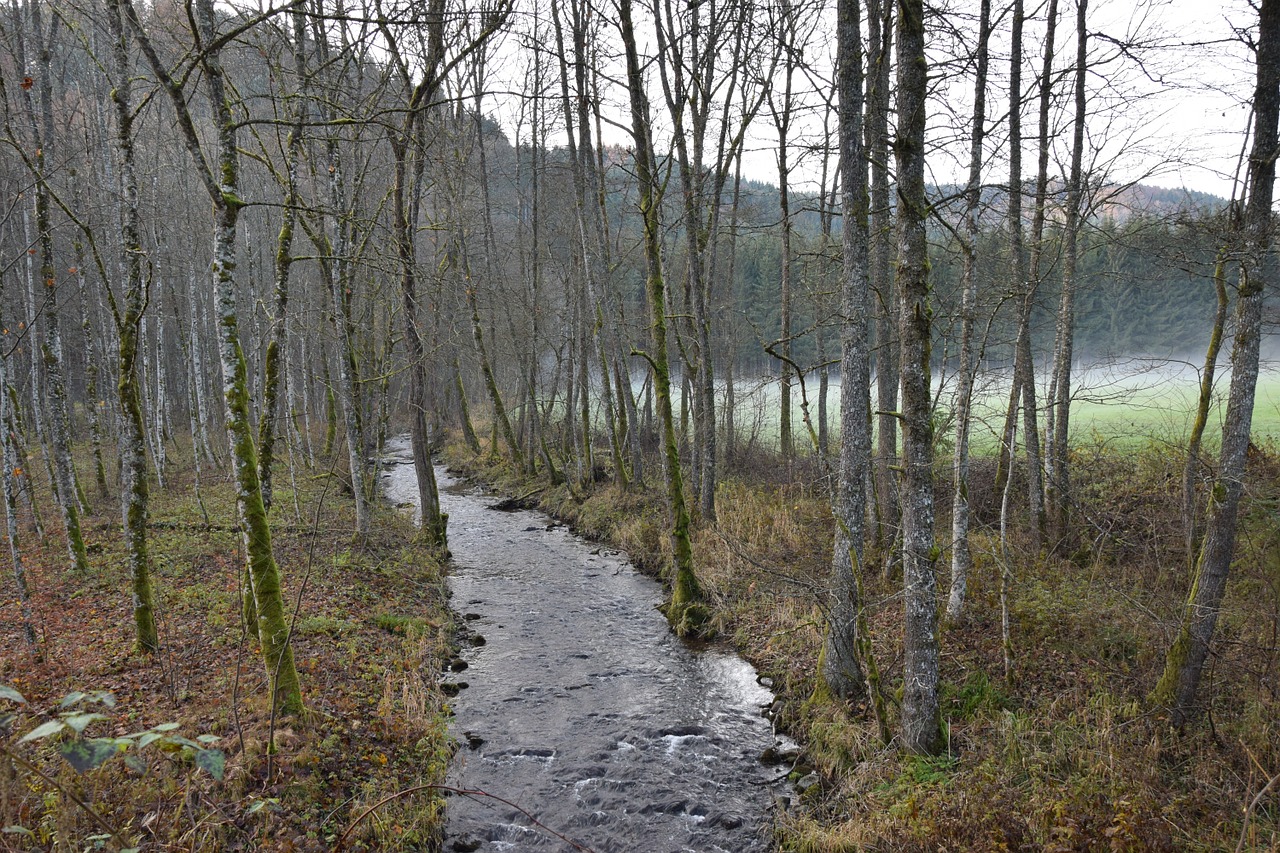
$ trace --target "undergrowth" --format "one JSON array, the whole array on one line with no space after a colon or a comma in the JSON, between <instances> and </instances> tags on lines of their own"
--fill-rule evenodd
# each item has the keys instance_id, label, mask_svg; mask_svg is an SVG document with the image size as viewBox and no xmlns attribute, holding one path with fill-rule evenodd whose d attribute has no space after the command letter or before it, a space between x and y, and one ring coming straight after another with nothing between
<instances>
[{"instance_id":1,"label":"undergrowth","mask_svg":"<svg viewBox=\"0 0 1280 853\"><path fill-rule=\"evenodd\" d=\"M446 731L449 708L435 681L448 659L453 627L445 602L440 555L416 542L410 521L389 508L375 506L372 534L353 548L351 503L324 477L301 471L291 478L280 460L272 525L306 711L300 719L271 718L260 654L245 637L239 606L241 560L232 482L205 474L200 493L209 521L194 498L193 467L173 462L178 454L171 448L167 489L153 488L151 540L161 638L160 654L146 658L134 653L128 582L115 497L92 496L96 513L86 524L93 570L89 576L72 576L65 567L65 550L53 530L44 543L26 526L22 552L31 578L40 647L33 653L22 640L16 602L0 598L0 683L14 686L29 700L12 731L29 731L71 690L110 691L116 709L87 732L113 736L171 722L226 753L225 779L192 773L190 765L174 755L140 769L115 761L79 776L48 747L24 743L14 749L69 792L77 792L130 841L146 850L330 850L344 835L347 849L438 850L444 799L430 790L395 797L410 788L442 783L453 745ZM0 835L0 849L80 850L93 848L102 830L55 785L0 761L0 826L25 828ZM37 497L46 520L54 518L46 493Z\"/></svg>"}]
</instances>

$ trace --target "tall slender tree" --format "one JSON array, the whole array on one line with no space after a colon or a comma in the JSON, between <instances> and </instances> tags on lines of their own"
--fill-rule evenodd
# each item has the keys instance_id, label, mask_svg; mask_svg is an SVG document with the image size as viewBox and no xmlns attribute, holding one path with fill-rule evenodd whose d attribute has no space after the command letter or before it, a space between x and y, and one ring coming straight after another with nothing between
<instances>
[{"instance_id":1,"label":"tall slender tree","mask_svg":"<svg viewBox=\"0 0 1280 853\"><path fill-rule=\"evenodd\" d=\"M934 427L930 389L931 321L929 270L926 231L927 201L925 193L924 150L928 83L923 0L899 0L897 84L898 131L895 148L898 182L897 236L898 250L897 275L902 405L903 459L902 491L904 604L904 678L902 712L902 744L909 751L924 754L936 753L941 741L938 685L939 650L937 628L936 564L939 557L934 535L933 464Z\"/></svg>"},{"instance_id":2,"label":"tall slender tree","mask_svg":"<svg viewBox=\"0 0 1280 853\"><path fill-rule=\"evenodd\" d=\"M220 355L227 431L237 492L237 503L247 568L247 588L251 590L256 619L253 627L259 640L273 702L288 714L302 711L302 696L286 619L280 581L258 475L257 450L251 425L247 362L240 338L240 326L236 300L236 237L240 214L246 202L240 197L238 127L222 61L223 34L219 32L213 0L195 0L191 18L196 54L214 124L211 151L206 151L190 105L189 76L173 74L162 59L131 0L111 0L119 5L149 66L170 101L182 137L199 178L211 200L213 211L213 259L210 282L217 299Z\"/></svg>"},{"instance_id":3,"label":"tall slender tree","mask_svg":"<svg viewBox=\"0 0 1280 853\"><path fill-rule=\"evenodd\" d=\"M867 166L863 141L863 65L860 6L857 0L841 0L837 8L837 85L839 97L839 125L843 261L840 310L841 348L841 420L838 480L832 509L837 522L833 554L833 589L819 675L832 692L845 699L857 699L866 693L864 654L860 644L867 642L862 616L861 578L864 566L867 482L871 456L869 364L870 353Z\"/></svg>"},{"instance_id":4,"label":"tall slender tree","mask_svg":"<svg viewBox=\"0 0 1280 853\"><path fill-rule=\"evenodd\" d=\"M666 614L675 631L681 636L701 634L708 614L701 586L695 573L690 533L691 518L685 499L682 465L679 453L672 405L668 352L665 283L663 271L659 211L662 201L662 188L653 146L650 112L633 23L631 0L619 0L619 26L625 50L627 87L630 101L631 121L639 195L638 204L643 223L643 240L646 268L646 292L649 312L651 351L647 356L652 372L654 395L660 423L660 440L665 478L673 563L672 591Z\"/></svg>"},{"instance_id":5,"label":"tall slender tree","mask_svg":"<svg viewBox=\"0 0 1280 853\"><path fill-rule=\"evenodd\" d=\"M986 115L986 92L989 57L988 45L991 31L991 0L981 0L980 6L968 182L966 187L963 226L963 261L961 306L960 310L961 338L957 369L958 383L955 400L956 424L955 450L953 459L952 578L946 613L949 621L958 623L962 618L969 572L973 562L969 544L969 448L973 395L977 366L975 353L977 312L979 214Z\"/></svg>"},{"instance_id":6,"label":"tall slender tree","mask_svg":"<svg viewBox=\"0 0 1280 853\"><path fill-rule=\"evenodd\" d=\"M1205 533L1180 626L1167 653L1164 672L1151 697L1155 703L1168 707L1176 724L1182 725L1190 717L1216 628L1235 548L1236 526L1243 489L1258 374L1264 298L1274 226L1273 203L1277 156L1280 152L1280 0L1262 0L1258 7L1260 24L1256 46L1256 83L1253 100L1253 141L1249 161L1248 188L1242 226L1243 249L1239 256L1239 283L1232 354L1232 374L1222 435L1219 470L1212 492Z\"/></svg>"},{"instance_id":7,"label":"tall slender tree","mask_svg":"<svg viewBox=\"0 0 1280 853\"><path fill-rule=\"evenodd\" d=\"M1079 235L1082 222L1083 178L1083 158L1085 141L1087 52L1088 40L1087 20L1088 0L1077 0L1073 135L1064 216L1062 244L1063 270L1056 332L1050 406L1052 415L1051 435L1046 450L1046 505L1051 517L1051 525L1056 538L1067 537L1071 502L1068 443L1075 316L1075 296L1079 263Z\"/></svg>"}]
</instances>

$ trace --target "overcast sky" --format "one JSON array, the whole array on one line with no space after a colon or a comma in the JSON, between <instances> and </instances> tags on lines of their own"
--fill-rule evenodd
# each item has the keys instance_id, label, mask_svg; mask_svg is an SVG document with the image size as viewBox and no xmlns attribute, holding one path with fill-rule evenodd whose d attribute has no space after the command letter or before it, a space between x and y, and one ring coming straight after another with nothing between
<instances>
[{"instance_id":1,"label":"overcast sky","mask_svg":"<svg viewBox=\"0 0 1280 853\"><path fill-rule=\"evenodd\" d=\"M1256 15L1243 0L1089 0L1090 57L1088 138L1091 151L1086 167L1118 181L1138 180L1163 187L1180 187L1229 197L1249 118L1247 103L1253 88L1252 54L1236 30L1256 30ZM930 179L938 183L964 182L973 83L961 72L949 83L945 73L957 66L956 58L971 53L977 0L932 0L931 69L936 89L930 104ZM803 53L812 70L806 82L797 77L811 112L796 123L794 160L796 189L815 190L821 169L823 88L829 86L834 27L829 20L817 26ZM1007 100L1009 41L1008 1L995 0L996 28L993 36L985 180L995 184L1007 179ZM1034 168L1035 84L1043 47L1045 0L1026 0L1029 18L1024 39L1023 167L1028 177ZM510 94L496 95L487 106L513 139L521 106L518 92L528 91L528 54L502 49L495 89ZM764 109L757 118L747 144L744 172L750 178L776 184L777 135ZM1070 140L1070 77L1060 83L1061 96L1054 111L1055 147L1051 171L1064 174ZM1060 0L1055 68L1061 71L1073 67L1076 0ZM616 86L604 93L604 111L622 126L631 123L625 91ZM650 98L659 136L664 134L664 102L655 80ZM606 127L605 143L630 146L630 139L623 126ZM532 16L518 15L525 32L506 37L528 43ZM548 143L563 145L563 130L552 130ZM550 49L548 22L536 42ZM616 27L605 25L605 37L617 44ZM643 41L650 24L637 18ZM529 141L526 111L522 141ZM620 67L605 72L619 80ZM827 2L826 15L834 14L834 3Z\"/></svg>"}]
</instances>

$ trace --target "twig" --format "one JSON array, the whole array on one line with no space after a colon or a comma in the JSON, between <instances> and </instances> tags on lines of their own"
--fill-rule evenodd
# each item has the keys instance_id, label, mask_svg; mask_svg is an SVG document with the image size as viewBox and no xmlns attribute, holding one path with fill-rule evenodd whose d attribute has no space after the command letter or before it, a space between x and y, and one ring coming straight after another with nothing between
<instances>
[{"instance_id":1,"label":"twig","mask_svg":"<svg viewBox=\"0 0 1280 853\"><path fill-rule=\"evenodd\" d=\"M524 816L536 827L563 841L574 849L583 853L595 853L591 849L548 827L539 821L526 809L506 799L479 789L463 789L437 784L424 784L404 789L387 796L370 806L353 821L336 841L333 849L335 853L343 848L347 838L363 820L386 803L404 796L426 790L442 791L463 796L489 798L514 809Z\"/></svg>"},{"instance_id":2,"label":"twig","mask_svg":"<svg viewBox=\"0 0 1280 853\"><path fill-rule=\"evenodd\" d=\"M1254 812L1262 800L1280 780L1280 772L1271 778L1267 785L1262 788L1249 804L1245 811L1240 836L1235 849L1236 853L1240 853L1244 848L1251 819Z\"/></svg>"}]
</instances>

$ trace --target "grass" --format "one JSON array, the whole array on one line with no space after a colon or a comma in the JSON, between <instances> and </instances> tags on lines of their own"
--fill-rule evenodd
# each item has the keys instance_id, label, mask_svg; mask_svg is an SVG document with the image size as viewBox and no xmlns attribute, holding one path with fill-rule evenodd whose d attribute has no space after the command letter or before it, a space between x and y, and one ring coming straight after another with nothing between
<instances>
[{"instance_id":1,"label":"grass","mask_svg":"<svg viewBox=\"0 0 1280 853\"><path fill-rule=\"evenodd\" d=\"M1280 619L1280 460L1265 445L1253 463L1237 558L1202 696L1206 715L1182 732L1146 703L1187 592L1186 556L1179 527L1181 458L1170 439L1098 440L1078 447L1073 458L1080 540L1058 553L1037 553L1013 529L1011 591L1012 677L1005 678L1002 659L996 524L999 498L987 482L974 487L974 561L966 622L942 634L942 702L948 750L932 760L906 756L879 743L868 709L813 699L833 529L827 496L819 483L778 482L778 461L726 474L719 487L717 524L694 527L695 560L719 630L776 686L775 722L805 746L798 773L816 770L823 779L796 808L779 815L775 830L780 850L820 852L855 850L1234 850L1243 830L1246 850L1275 850L1280 842L1280 799L1273 793L1243 827L1242 810L1280 767L1280 652L1274 642ZM657 492L602 484L588 491L546 486L541 504L585 533L623 548L646 569L659 574L668 559L662 498ZM900 581L876 562L863 575L870 630L893 717L902 676ZM534 488L505 466L452 447L451 463L520 495ZM938 510L939 531L950 530L946 505ZM991 477L990 466L975 466L975 477ZM939 583L947 583L945 553Z\"/></svg>"},{"instance_id":2,"label":"grass","mask_svg":"<svg viewBox=\"0 0 1280 853\"><path fill-rule=\"evenodd\" d=\"M1154 439L1176 446L1186 443L1199 393L1198 375L1183 363L1134 359L1110 365L1104 364L1078 373L1073 379L1071 434L1073 443L1103 444L1118 450L1132 450ZM778 451L778 389L776 383L742 383L737 395L739 438L744 445ZM998 449L1009 392L1006 376L992 375L980 379L976 390L972 450L977 455L994 455ZM1280 441L1280 372L1265 368L1258 380L1253 425L1255 442ZM1230 377L1224 366L1218 373L1205 440L1209 448L1217 447ZM836 436L839 425L839 384L833 381L828 402L829 429ZM801 453L810 452L800 424L800 392L794 389L792 410ZM943 410L950 409L954 386L953 376L938 397ZM812 379L809 394L811 417L817 420L817 381ZM1048 383L1042 382L1038 388L1038 403L1043 406ZM945 433L941 439L948 449L952 439Z\"/></svg>"},{"instance_id":3,"label":"grass","mask_svg":"<svg viewBox=\"0 0 1280 853\"><path fill-rule=\"evenodd\" d=\"M265 675L255 646L245 640L239 612L240 548L232 483L206 475L201 489L209 524L192 498L193 470L179 458L185 448L171 448L167 490L153 487L151 542L162 648L156 657L139 656L132 649L130 603L116 498L91 495L96 513L86 524L93 570L89 576L70 575L56 530L43 542L24 524L22 543L42 645L36 655L24 646L7 580L0 606L0 683L15 686L31 701L3 741L70 791L79 791L129 840L151 850L326 850L368 807L406 788L442 782L453 744L447 732L448 707L434 680L450 657L451 628L439 555L415 542L413 527L399 514L375 505L373 532L360 548L351 547L353 515L349 500L307 471L279 471L273 531L307 711L301 719L276 719L273 724L264 692ZM185 736L208 735L226 755L226 777L219 782L171 756L160 756L139 770L115 761L79 777L49 749L14 742L71 690L109 690L118 702L108 719L92 724L87 734L102 736L174 721ZM70 850L92 847L93 826L59 789L29 774L15 773L0 758L0 824L32 831L23 848ZM426 792L389 801L356 828L349 839L359 849L438 849L444 799ZM40 500L46 524L56 517L44 493ZM27 836L0 835L0 850Z\"/></svg>"}]
</instances>

